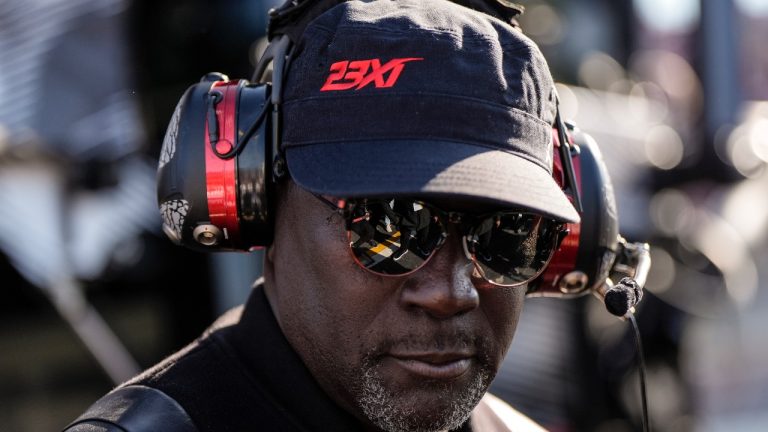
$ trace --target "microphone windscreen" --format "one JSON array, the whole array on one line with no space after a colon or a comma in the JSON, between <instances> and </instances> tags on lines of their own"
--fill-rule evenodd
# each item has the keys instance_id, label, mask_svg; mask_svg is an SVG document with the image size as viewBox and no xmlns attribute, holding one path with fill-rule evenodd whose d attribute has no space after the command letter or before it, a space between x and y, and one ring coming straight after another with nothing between
<instances>
[{"instance_id":1,"label":"microphone windscreen","mask_svg":"<svg viewBox=\"0 0 768 432\"><path fill-rule=\"evenodd\" d=\"M634 303L633 297L634 297L629 289L620 285L616 287L612 288L606 292L604 300L607 310L612 314L619 317L625 316Z\"/></svg>"}]
</instances>

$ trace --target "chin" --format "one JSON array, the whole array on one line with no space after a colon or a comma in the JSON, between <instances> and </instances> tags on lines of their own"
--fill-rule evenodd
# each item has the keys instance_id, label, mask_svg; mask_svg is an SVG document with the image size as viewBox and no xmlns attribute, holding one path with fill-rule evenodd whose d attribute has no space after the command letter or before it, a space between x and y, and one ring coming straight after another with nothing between
<instances>
[{"instance_id":1,"label":"chin","mask_svg":"<svg viewBox=\"0 0 768 432\"><path fill-rule=\"evenodd\" d=\"M385 384L375 367L364 372L362 387L357 402L365 417L376 427L387 432L426 432L452 430L456 429L468 419L472 411L486 392L492 378L485 370L476 371L467 382L425 382L417 388L393 388Z\"/></svg>"}]
</instances>

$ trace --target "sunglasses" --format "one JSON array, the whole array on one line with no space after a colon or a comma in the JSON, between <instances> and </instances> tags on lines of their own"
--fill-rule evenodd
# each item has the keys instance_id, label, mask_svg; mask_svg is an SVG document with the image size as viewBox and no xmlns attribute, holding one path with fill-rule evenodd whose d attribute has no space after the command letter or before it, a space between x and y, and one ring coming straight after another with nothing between
<instances>
[{"instance_id":1,"label":"sunglasses","mask_svg":"<svg viewBox=\"0 0 768 432\"><path fill-rule=\"evenodd\" d=\"M465 256L470 260L481 277L492 285L511 287L529 283L544 271L567 231L565 224L531 212L510 210L481 215L444 211L432 205L419 200L404 198L380 199L357 199L339 200L337 205L320 195L314 195L335 211L342 215L345 221L350 251L356 263L366 270L381 276L403 276L419 270L432 258L448 237L448 224L456 224L460 235Z\"/></svg>"}]
</instances>

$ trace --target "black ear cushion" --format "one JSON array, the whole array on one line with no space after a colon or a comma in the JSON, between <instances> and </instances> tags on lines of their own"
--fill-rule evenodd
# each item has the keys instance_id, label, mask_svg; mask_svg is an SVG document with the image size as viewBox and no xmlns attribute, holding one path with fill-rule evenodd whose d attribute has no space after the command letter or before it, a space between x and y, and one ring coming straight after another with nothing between
<instances>
[{"instance_id":1,"label":"black ear cushion","mask_svg":"<svg viewBox=\"0 0 768 432\"><path fill-rule=\"evenodd\" d=\"M271 155L272 132L271 115L265 115L257 129L237 156L238 188L238 207L240 220L241 234L246 249L269 246L273 239L273 226L274 184L272 180ZM247 85L241 88L237 110L237 126L238 136L242 137L253 124L260 112L269 101L269 83L259 85Z\"/></svg>"},{"instance_id":2,"label":"black ear cushion","mask_svg":"<svg viewBox=\"0 0 768 432\"><path fill-rule=\"evenodd\" d=\"M581 194L584 210L581 221L581 230L579 238L579 248L576 269L585 273L588 277L589 287L599 286L604 282L615 259L618 240L618 218L613 187L601 153L593 138L583 132L577 131L574 135L574 142L580 147L581 189Z\"/></svg>"}]
</instances>

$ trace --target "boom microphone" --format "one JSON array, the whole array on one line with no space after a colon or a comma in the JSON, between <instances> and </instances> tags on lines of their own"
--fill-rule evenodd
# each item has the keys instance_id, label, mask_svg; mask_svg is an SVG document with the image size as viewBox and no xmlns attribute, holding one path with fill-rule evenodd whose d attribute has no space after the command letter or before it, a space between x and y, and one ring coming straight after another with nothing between
<instances>
[{"instance_id":1,"label":"boom microphone","mask_svg":"<svg viewBox=\"0 0 768 432\"><path fill-rule=\"evenodd\" d=\"M628 277L624 277L613 287L605 292L604 300L607 310L612 314L619 317L623 317L642 299L643 291L640 285L632 278Z\"/></svg>"}]
</instances>

